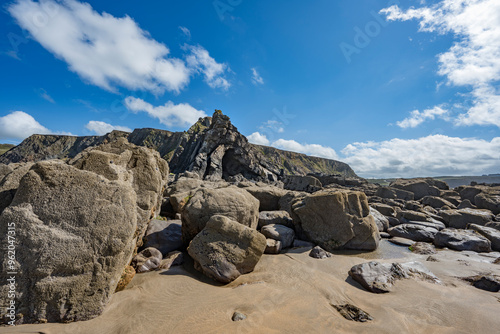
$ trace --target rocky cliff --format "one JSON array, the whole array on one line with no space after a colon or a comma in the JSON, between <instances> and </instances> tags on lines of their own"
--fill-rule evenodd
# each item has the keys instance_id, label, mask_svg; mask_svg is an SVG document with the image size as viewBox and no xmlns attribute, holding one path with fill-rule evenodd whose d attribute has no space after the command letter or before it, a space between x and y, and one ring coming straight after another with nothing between
<instances>
[{"instance_id":1,"label":"rocky cliff","mask_svg":"<svg viewBox=\"0 0 500 334\"><path fill-rule=\"evenodd\" d=\"M217 110L212 117L201 118L186 132L173 132L148 128L135 130L130 134L116 130L103 136L89 136L83 137L48 135L34 135L28 138L16 147L0 157L0 163L8 164L17 162L38 161L57 158L61 159L74 157L86 148L106 143L118 137L126 137L133 144L156 149L164 159L168 161L172 172L179 173L190 171L198 174L200 178L211 180L220 179L232 179L236 180L249 179L274 182L286 175L304 175L312 173L317 173L350 177L356 177L355 173L347 164L337 161L315 157L311 157L298 153L283 151L275 148L256 145L251 144L237 129L223 113Z\"/></svg>"}]
</instances>

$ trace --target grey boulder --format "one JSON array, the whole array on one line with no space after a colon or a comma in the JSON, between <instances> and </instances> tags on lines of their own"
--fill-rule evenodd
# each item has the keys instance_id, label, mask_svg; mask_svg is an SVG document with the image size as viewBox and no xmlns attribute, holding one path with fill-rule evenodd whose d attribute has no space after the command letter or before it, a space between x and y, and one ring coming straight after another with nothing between
<instances>
[{"instance_id":1,"label":"grey boulder","mask_svg":"<svg viewBox=\"0 0 500 334\"><path fill-rule=\"evenodd\" d=\"M195 268L205 274L205 275L223 283L228 283L234 280L243 274L251 272L255 267L264 252L266 248L266 238L256 230L243 225L224 216L216 215L211 218L201 232L196 235L189 245L188 252L195 262Z\"/></svg>"},{"instance_id":2,"label":"grey boulder","mask_svg":"<svg viewBox=\"0 0 500 334\"><path fill-rule=\"evenodd\" d=\"M285 226L277 224L272 224L264 226L261 230L261 233L267 238L277 240L281 242L282 248L286 248L290 247L293 243L295 236L294 230Z\"/></svg>"},{"instance_id":3,"label":"grey boulder","mask_svg":"<svg viewBox=\"0 0 500 334\"><path fill-rule=\"evenodd\" d=\"M440 231L436 234L434 239L434 243L436 247L447 247L451 249L460 251L465 250L469 250L477 252L491 252L491 242L487 239L474 231L467 230L453 229L448 228Z\"/></svg>"}]
</instances>

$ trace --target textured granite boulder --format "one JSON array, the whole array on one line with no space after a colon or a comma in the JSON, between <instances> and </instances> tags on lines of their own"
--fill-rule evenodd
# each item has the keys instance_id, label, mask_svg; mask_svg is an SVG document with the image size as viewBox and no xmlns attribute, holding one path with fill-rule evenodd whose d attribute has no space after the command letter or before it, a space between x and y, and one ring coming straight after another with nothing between
<instances>
[{"instance_id":1,"label":"textured granite boulder","mask_svg":"<svg viewBox=\"0 0 500 334\"><path fill-rule=\"evenodd\" d=\"M342 248L364 250L373 250L377 248L380 239L378 229L372 216L371 216L366 196L364 193L356 191L339 191L329 190L314 193L296 201L292 206L294 214L297 216L297 221L294 220L299 237L306 240L313 242L328 251Z\"/></svg>"},{"instance_id":2,"label":"textured granite boulder","mask_svg":"<svg viewBox=\"0 0 500 334\"><path fill-rule=\"evenodd\" d=\"M8 225L15 226L17 243L14 268L17 273L17 312L24 315L22 323L31 323L39 321L57 322L87 320L98 316L115 290L122 274L131 259L136 243L135 234L137 226L136 194L129 182L112 181L95 173L81 170L55 160L36 163L22 179L13 201L0 218L0 233L2 254L6 254ZM6 284L0 287L0 304L7 305ZM11 267L3 255L0 259L0 267L5 269ZM2 270L0 284L5 284L7 270ZM1 308L2 316L5 309Z\"/></svg>"},{"instance_id":3,"label":"textured granite boulder","mask_svg":"<svg viewBox=\"0 0 500 334\"><path fill-rule=\"evenodd\" d=\"M212 216L217 215L221 215L230 218L243 225L254 229L258 226L259 208L259 201L248 192L243 189L232 186L231 187L216 189L210 189L200 188L189 198L182 212L182 237L184 242L187 243L195 237L205 226Z\"/></svg>"},{"instance_id":4,"label":"textured granite boulder","mask_svg":"<svg viewBox=\"0 0 500 334\"><path fill-rule=\"evenodd\" d=\"M190 244L188 250L189 255L194 259L196 269L204 273L205 275L223 283L228 283L236 279L241 275L252 271L260 259L266 248L266 238L256 230L223 216L217 215L211 218L201 232L197 234Z\"/></svg>"}]
</instances>

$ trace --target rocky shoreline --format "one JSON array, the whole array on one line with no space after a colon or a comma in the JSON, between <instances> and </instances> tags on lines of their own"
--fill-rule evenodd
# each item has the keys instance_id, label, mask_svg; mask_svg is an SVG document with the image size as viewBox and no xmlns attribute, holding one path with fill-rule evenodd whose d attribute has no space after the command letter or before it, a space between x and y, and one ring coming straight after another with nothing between
<instances>
[{"instance_id":1,"label":"rocky shoreline","mask_svg":"<svg viewBox=\"0 0 500 334\"><path fill-rule=\"evenodd\" d=\"M249 283L255 290L261 281L264 290L253 291L261 298L270 285L279 290L288 282L307 295L307 286L315 296L324 279L328 312L315 308L320 331L333 328L348 332L360 325L376 324L375 331L383 332L377 319L388 316L376 310L377 294L398 294L411 286L427 297L430 291L444 291L438 309L455 304L454 288L474 300L478 296L498 298L500 287L500 186L476 184L449 189L447 183L430 178L397 180L386 186L370 185L341 163L300 158L310 164L324 163L315 170L296 162L277 162L276 155L269 157L246 140L219 110L210 118L202 119L183 135L175 135L177 146L167 148L158 138L140 146L131 142L131 138L145 142L145 137L112 134L68 155L68 145L50 153L13 148L10 156L20 161L0 165L0 236L4 255L8 253L10 227L15 225L15 260L1 257L0 301L3 306L15 300L15 320L6 308L2 308L0 318L2 324L53 326L45 323L100 323L102 316L107 320L123 295L132 295L141 285L151 294L150 284L158 284L169 291L168 284L191 287L200 294L189 298L204 300L203 285L215 296ZM342 255L339 251L374 252L381 246L406 249L405 260L385 258L368 261L358 257ZM225 326L218 314L213 316L221 332L234 332L231 322L256 324L251 306L260 301L249 301L247 310L234 310ZM285 293L275 305L283 308L279 319L296 313L283 306L301 294ZM16 298L9 297L8 272L16 272ZM280 330L271 325L238 327L245 332L259 332L259 328ZM326 165L341 169L335 174L323 174ZM131 332L116 325L108 333ZM196 283L184 282L175 275L195 278ZM203 327L200 320L191 327L195 332ZM419 319L405 329L418 328ZM443 326L451 330L454 326L443 320ZM66 327L56 327L55 332L64 332ZM76 331L93 332L84 326ZM353 298L343 294L343 290L352 292ZM375 294L363 301L367 291ZM173 307L183 308L182 299ZM339 320L361 324L347 325ZM206 328L210 328L210 319L206 319ZM303 273L295 277L293 270Z\"/></svg>"}]
</instances>

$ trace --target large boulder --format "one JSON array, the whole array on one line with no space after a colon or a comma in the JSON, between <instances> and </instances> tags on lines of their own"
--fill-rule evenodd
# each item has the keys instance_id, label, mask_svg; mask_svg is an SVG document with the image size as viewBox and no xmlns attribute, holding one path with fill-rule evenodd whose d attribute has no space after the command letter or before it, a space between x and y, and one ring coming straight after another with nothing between
<instances>
[{"instance_id":1,"label":"large boulder","mask_svg":"<svg viewBox=\"0 0 500 334\"><path fill-rule=\"evenodd\" d=\"M245 190L234 186L225 188L213 189L199 188L188 200L182 211L182 237L184 242L187 243L195 237L205 226L212 216L217 215L221 215L232 219L245 226L255 229L258 225L259 211L259 201Z\"/></svg>"},{"instance_id":2,"label":"large boulder","mask_svg":"<svg viewBox=\"0 0 500 334\"><path fill-rule=\"evenodd\" d=\"M460 196L462 200L468 200L473 204L475 205L475 196L482 192L482 188L481 187L471 186L463 186L465 187L460 187L459 190Z\"/></svg>"},{"instance_id":3,"label":"large boulder","mask_svg":"<svg viewBox=\"0 0 500 334\"><path fill-rule=\"evenodd\" d=\"M442 208L443 206L447 206L454 209L455 205L448 201L440 197L434 196L425 196L422 200L422 204L430 206L436 209Z\"/></svg>"},{"instance_id":4,"label":"large boulder","mask_svg":"<svg viewBox=\"0 0 500 334\"><path fill-rule=\"evenodd\" d=\"M126 138L120 138L109 143L86 149L68 163L74 167L96 173L110 180L118 180L129 183L137 194L137 201L136 206L138 214L138 223L136 236L140 242L145 232L150 219L158 214L161 208L163 191L168 180L169 168L167 162L160 157L159 153L149 148L137 146L128 142Z\"/></svg>"},{"instance_id":5,"label":"large boulder","mask_svg":"<svg viewBox=\"0 0 500 334\"><path fill-rule=\"evenodd\" d=\"M27 163L21 163L9 165L0 165L2 166L6 166L2 168L4 176L0 175L0 215L4 209L8 207L12 201L14 197L20 182L22 178L29 170L32 167L33 163L29 162Z\"/></svg>"},{"instance_id":6,"label":"large boulder","mask_svg":"<svg viewBox=\"0 0 500 334\"><path fill-rule=\"evenodd\" d=\"M484 226L487 222L493 221L494 215L488 210L473 209L467 208L466 209L454 210L444 210L440 211L440 215L443 219L446 225L449 227L460 229L466 229L468 224L475 224Z\"/></svg>"},{"instance_id":7,"label":"large boulder","mask_svg":"<svg viewBox=\"0 0 500 334\"><path fill-rule=\"evenodd\" d=\"M496 229L491 227L487 227L479 225L473 224L469 224L468 228L475 231L483 236L488 239L491 243L491 247L493 251L500 251L500 231Z\"/></svg>"},{"instance_id":8,"label":"large boulder","mask_svg":"<svg viewBox=\"0 0 500 334\"><path fill-rule=\"evenodd\" d=\"M440 280L424 266L419 262L397 263L382 263L373 261L353 266L348 273L350 277L362 285L367 290L374 293L385 293L391 291L395 282L398 280L411 278L440 284Z\"/></svg>"},{"instance_id":9,"label":"large boulder","mask_svg":"<svg viewBox=\"0 0 500 334\"><path fill-rule=\"evenodd\" d=\"M117 180L113 181L91 172L80 170L59 161L44 161L34 165L22 179L13 201L0 218L0 233L2 254L6 254L9 243L7 239L8 226L15 226L16 240L15 262L11 267L6 256L0 257L1 275L0 302L3 306L8 304L6 279L7 271L16 271L16 313L23 314L22 323L75 321L92 319L100 314L117 286L120 277L131 258L136 245L134 236L137 226L136 193L129 183ZM5 308L1 308L0 316L3 320Z\"/></svg>"},{"instance_id":10,"label":"large boulder","mask_svg":"<svg viewBox=\"0 0 500 334\"><path fill-rule=\"evenodd\" d=\"M500 214L500 190L498 187L494 190L489 190L491 191L481 193L475 196L474 199L476 206L480 209L487 209L493 212L495 215Z\"/></svg>"},{"instance_id":11,"label":"large boulder","mask_svg":"<svg viewBox=\"0 0 500 334\"><path fill-rule=\"evenodd\" d=\"M259 210L262 211L272 211L279 210L279 202L282 196L284 196L287 192L287 191L277 187L268 186L264 187L257 186L248 187L244 188L247 191L254 197L259 200L260 205Z\"/></svg>"},{"instance_id":12,"label":"large boulder","mask_svg":"<svg viewBox=\"0 0 500 334\"><path fill-rule=\"evenodd\" d=\"M330 251L341 248L364 250L375 250L378 246L379 238L379 232L374 220L371 215L366 196L364 193L356 191L338 191L328 190L309 195L293 204L293 212L297 217L297 221L294 219L296 226L296 232L299 232L299 237L304 238L317 244L326 250Z\"/></svg>"},{"instance_id":13,"label":"large boulder","mask_svg":"<svg viewBox=\"0 0 500 334\"><path fill-rule=\"evenodd\" d=\"M375 196L388 199L399 199L407 201L408 200L412 200L414 199L414 195L412 192L392 187L387 187L383 186L378 188L375 194Z\"/></svg>"},{"instance_id":14,"label":"large boulder","mask_svg":"<svg viewBox=\"0 0 500 334\"><path fill-rule=\"evenodd\" d=\"M421 199L426 196L440 196L440 189L436 186L437 184L431 179L398 179L390 184L390 186L396 188L408 191L413 193L416 200Z\"/></svg>"},{"instance_id":15,"label":"large boulder","mask_svg":"<svg viewBox=\"0 0 500 334\"><path fill-rule=\"evenodd\" d=\"M387 218L381 213L377 210L370 206L370 215L373 217L376 224L380 233L388 230L389 226L389 222Z\"/></svg>"},{"instance_id":16,"label":"large boulder","mask_svg":"<svg viewBox=\"0 0 500 334\"><path fill-rule=\"evenodd\" d=\"M436 234L434 240L435 246L440 247L447 247L451 249L460 251L465 250L469 250L477 252L491 252L491 242L487 239L474 231L455 229L443 229Z\"/></svg>"},{"instance_id":17,"label":"large boulder","mask_svg":"<svg viewBox=\"0 0 500 334\"><path fill-rule=\"evenodd\" d=\"M412 224L401 224L391 228L387 231L391 236L396 237L400 237L408 239L415 241L428 242L432 242L438 230L434 228L420 225Z\"/></svg>"},{"instance_id":18,"label":"large boulder","mask_svg":"<svg viewBox=\"0 0 500 334\"><path fill-rule=\"evenodd\" d=\"M247 227L240 223L223 216L216 215L211 217L202 231L196 235L189 245L188 252L195 262L195 268L205 274L205 275L223 283L228 283L234 280L243 274L252 272L266 248L266 238L260 233L254 229Z\"/></svg>"},{"instance_id":19,"label":"large boulder","mask_svg":"<svg viewBox=\"0 0 500 334\"><path fill-rule=\"evenodd\" d=\"M394 207L391 206L386 204L380 203L370 203L370 207L374 208L376 210L385 216L392 217L396 216L395 215L395 211Z\"/></svg>"}]
</instances>

